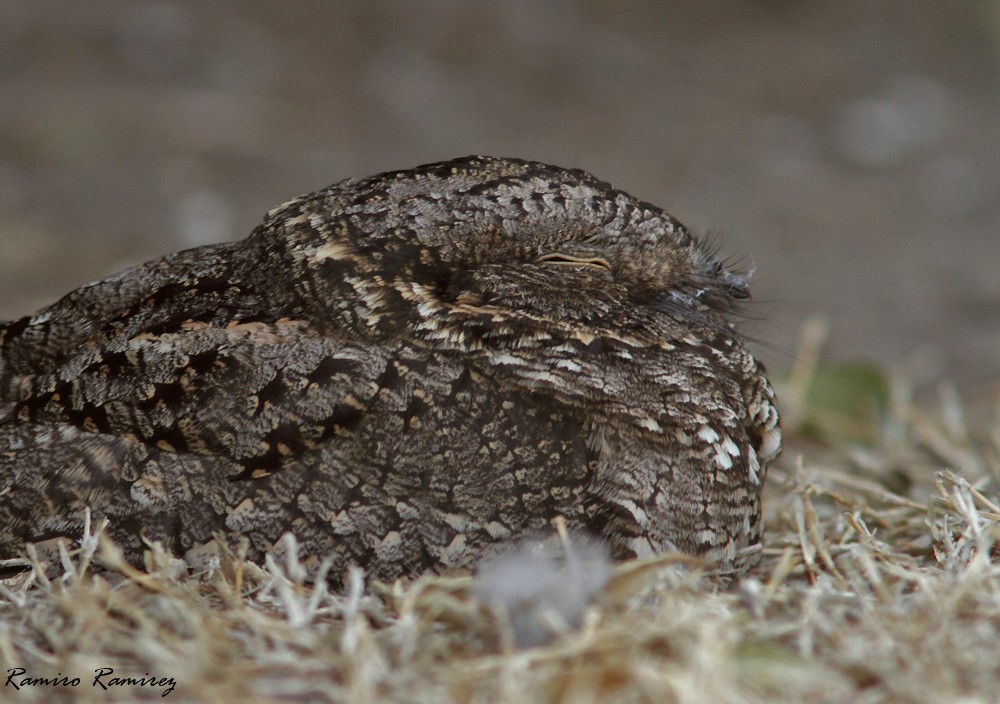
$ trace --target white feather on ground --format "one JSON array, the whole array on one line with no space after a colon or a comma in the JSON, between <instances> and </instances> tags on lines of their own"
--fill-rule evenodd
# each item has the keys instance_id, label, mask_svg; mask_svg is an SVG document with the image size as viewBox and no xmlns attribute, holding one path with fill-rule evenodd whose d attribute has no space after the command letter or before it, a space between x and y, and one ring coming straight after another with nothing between
<instances>
[{"instance_id":1,"label":"white feather on ground","mask_svg":"<svg viewBox=\"0 0 1000 704\"><path fill-rule=\"evenodd\" d=\"M550 540L525 541L517 544L481 566L475 580L472 593L475 598L491 607L508 621L515 645L520 648L544 644L558 634L578 628L582 622L584 610L606 586L612 574L612 564L606 547L601 542L577 537L557 542Z\"/></svg>"}]
</instances>

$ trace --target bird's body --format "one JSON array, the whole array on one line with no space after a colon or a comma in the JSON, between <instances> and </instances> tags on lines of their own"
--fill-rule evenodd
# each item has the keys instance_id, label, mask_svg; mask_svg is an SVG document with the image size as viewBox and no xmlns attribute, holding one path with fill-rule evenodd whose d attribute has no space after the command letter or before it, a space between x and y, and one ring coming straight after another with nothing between
<instances>
[{"instance_id":1,"label":"bird's body","mask_svg":"<svg viewBox=\"0 0 1000 704\"><path fill-rule=\"evenodd\" d=\"M182 251L80 289L34 316L0 325L0 558L14 554L24 542L80 537L84 507L110 520L111 533L133 560L141 556L145 538L195 561L217 533L249 537L251 558L259 559L290 530L310 557L334 556L336 574L355 562L382 579L430 568L471 565L497 545L565 516L569 526L601 535L617 556L643 555L673 548L714 558L737 569L751 563L761 535L759 494L767 463L781 447L773 394L761 367L725 318L732 300L747 297L746 280L730 272L671 216L579 171L516 160L474 157L343 182L279 206L245 241Z\"/></svg>"}]
</instances>

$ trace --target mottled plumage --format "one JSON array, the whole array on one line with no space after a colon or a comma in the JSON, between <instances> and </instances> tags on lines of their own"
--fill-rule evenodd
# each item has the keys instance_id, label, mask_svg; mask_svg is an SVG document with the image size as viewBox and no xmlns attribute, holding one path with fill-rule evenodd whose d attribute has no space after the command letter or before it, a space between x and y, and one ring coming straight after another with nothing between
<instances>
[{"instance_id":1,"label":"mottled plumage","mask_svg":"<svg viewBox=\"0 0 1000 704\"><path fill-rule=\"evenodd\" d=\"M709 556L736 570L752 563L762 533L759 496L767 462L779 452L780 436L771 386L726 317L748 286L668 214L580 171L517 160L473 157L338 183L273 209L246 240L176 253L79 289L36 315L0 325L0 557L11 556L26 541L80 537L84 506L109 519L111 532L132 560L141 559L144 537L197 562L216 533L249 537L252 558L259 559L291 530L312 560L335 555L335 575L356 562L380 578L474 563L514 536L549 527L555 517L604 538L618 558L676 549Z\"/></svg>"}]
</instances>

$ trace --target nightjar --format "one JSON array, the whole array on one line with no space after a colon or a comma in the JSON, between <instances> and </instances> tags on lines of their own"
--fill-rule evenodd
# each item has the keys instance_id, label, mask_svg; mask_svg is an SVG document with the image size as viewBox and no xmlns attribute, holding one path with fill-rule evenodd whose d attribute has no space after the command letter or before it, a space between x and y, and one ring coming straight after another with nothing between
<instances>
[{"instance_id":1,"label":"nightjar","mask_svg":"<svg viewBox=\"0 0 1000 704\"><path fill-rule=\"evenodd\" d=\"M755 562L761 539L760 491L767 466L782 444L772 387L729 318L748 293L748 283L669 214L585 173L522 160L476 156L344 181L274 208L245 240L181 251L78 289L37 314L0 325L0 558L16 555L25 543L80 538L85 507L110 520L110 532L132 561L141 561L145 541L156 541L196 565L214 550L213 536L249 540L251 559L281 548L283 533L294 533L310 565L333 555L335 576L356 563L380 579L475 563L512 538L547 529L561 515L571 529L599 535L618 558L675 550L716 559L725 570L738 571Z\"/></svg>"}]
</instances>

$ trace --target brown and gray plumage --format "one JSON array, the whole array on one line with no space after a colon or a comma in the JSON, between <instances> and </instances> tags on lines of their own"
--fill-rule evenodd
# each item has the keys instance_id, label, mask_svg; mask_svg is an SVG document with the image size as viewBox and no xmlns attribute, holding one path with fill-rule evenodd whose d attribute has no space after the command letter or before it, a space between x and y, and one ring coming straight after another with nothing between
<instances>
[{"instance_id":1,"label":"brown and gray plumage","mask_svg":"<svg viewBox=\"0 0 1000 704\"><path fill-rule=\"evenodd\" d=\"M726 318L735 302L748 297L748 285L667 213L579 171L512 159L473 157L337 183L273 209L246 240L174 253L75 291L33 316L0 325L0 558L14 555L24 543L81 536L84 506L110 519L110 531L132 560L141 560L144 537L196 562L216 532L249 538L251 558L260 559L290 530L314 561L332 553L337 575L354 562L380 578L474 563L514 536L545 529L561 514L570 527L602 536L619 558L674 549L709 556L736 571L752 563L761 537L760 491L767 464L781 447L777 413L765 373Z\"/></svg>"}]
</instances>

